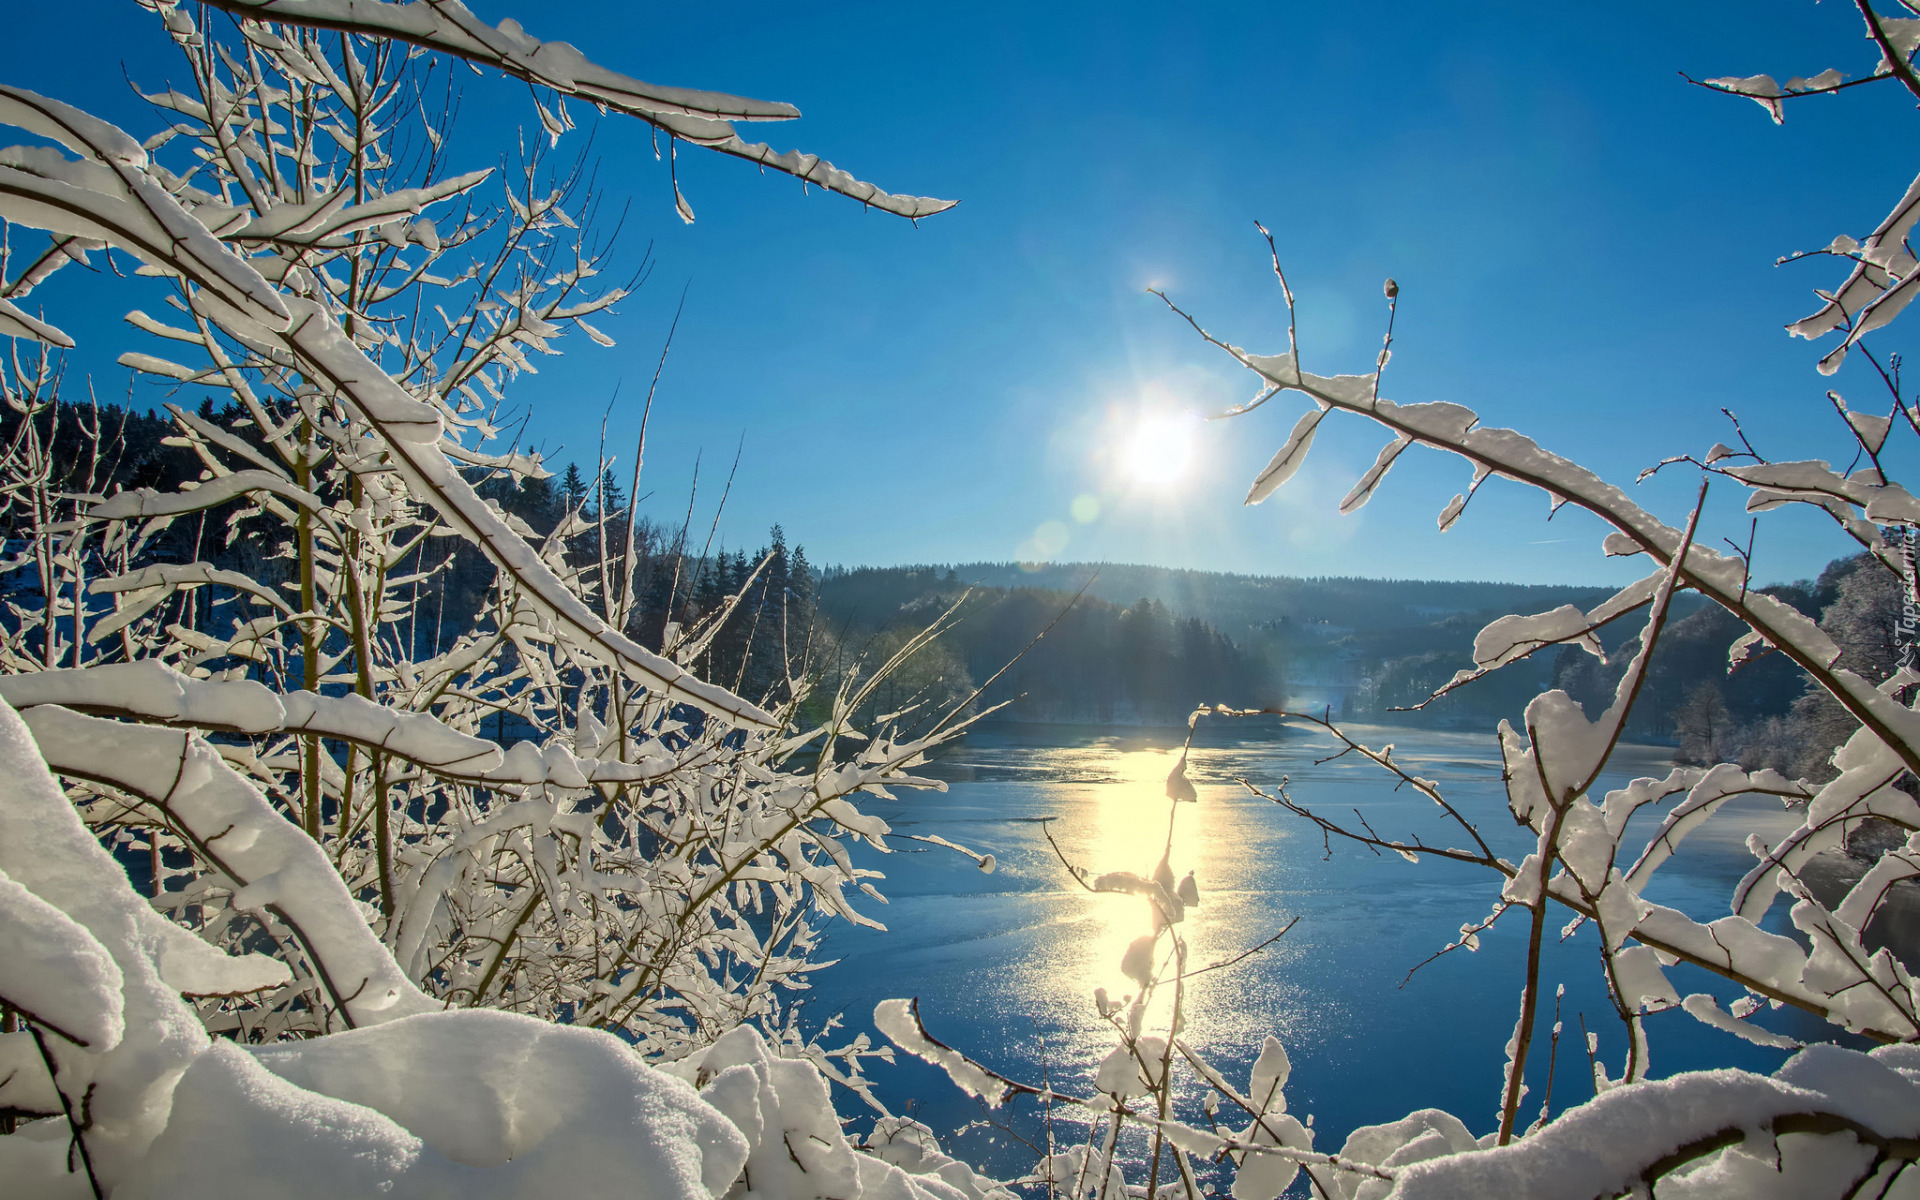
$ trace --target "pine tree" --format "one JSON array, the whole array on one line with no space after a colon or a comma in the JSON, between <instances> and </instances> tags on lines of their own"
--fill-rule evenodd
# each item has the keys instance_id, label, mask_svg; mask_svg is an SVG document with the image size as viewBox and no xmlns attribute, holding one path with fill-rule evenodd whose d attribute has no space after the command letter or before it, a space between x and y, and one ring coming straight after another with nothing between
<instances>
[{"instance_id":1,"label":"pine tree","mask_svg":"<svg viewBox=\"0 0 1920 1200\"><path fill-rule=\"evenodd\" d=\"M588 487L576 463L569 463L563 475L559 491L561 499L569 511L580 507L587 498Z\"/></svg>"},{"instance_id":2,"label":"pine tree","mask_svg":"<svg viewBox=\"0 0 1920 1200\"><path fill-rule=\"evenodd\" d=\"M817 585L811 566L805 554L804 547L795 545L789 568L789 592L800 613L804 615L805 624L811 626L816 611Z\"/></svg>"},{"instance_id":3,"label":"pine tree","mask_svg":"<svg viewBox=\"0 0 1920 1200\"><path fill-rule=\"evenodd\" d=\"M610 519L617 515L625 512L627 505L625 495L615 478L612 470L609 466L603 470L598 479L595 489L593 509L595 517L604 517Z\"/></svg>"}]
</instances>

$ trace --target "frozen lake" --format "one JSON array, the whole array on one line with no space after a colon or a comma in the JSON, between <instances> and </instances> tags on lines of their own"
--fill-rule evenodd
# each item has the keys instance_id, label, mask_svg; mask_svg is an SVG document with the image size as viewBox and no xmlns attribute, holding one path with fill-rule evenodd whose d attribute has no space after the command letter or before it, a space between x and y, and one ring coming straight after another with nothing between
<instances>
[{"instance_id":1,"label":"frozen lake","mask_svg":"<svg viewBox=\"0 0 1920 1200\"><path fill-rule=\"evenodd\" d=\"M1521 984L1527 918L1517 909L1482 939L1479 952L1454 951L1405 980L1408 971L1491 911L1501 878L1485 868L1378 855L1352 842L1326 848L1317 829L1235 782L1242 778L1271 792L1284 775L1296 802L1350 822L1357 808L1380 834L1456 846L1464 841L1432 803L1356 756L1315 765L1338 747L1319 731L1210 722L1198 739L1188 768L1201 799L1179 811L1172 859L1176 876L1194 870L1203 900L1186 922L1191 968L1234 956L1300 918L1283 941L1237 965L1189 980L1187 1038L1240 1086L1265 1034L1278 1035L1291 1055L1290 1112L1314 1115L1318 1149L1334 1151L1352 1128L1439 1106L1484 1134L1496 1124L1504 1045L1513 1028ZM1046 843L1047 827L1073 862L1095 871L1153 871L1166 833L1164 782L1179 746L1177 732L1003 728L973 736L930 768L950 789L861 804L905 833L941 835L998 857L990 876L948 851L866 856L890 904L861 903L890 933L832 925L826 953L840 962L818 974L804 1011L808 1029L835 1012L867 1031L875 1002L915 995L933 1035L1015 1078L1080 1090L1114 1040L1094 1010L1093 989L1133 990L1118 968L1127 943L1151 929L1144 900L1088 893L1074 883ZM1395 761L1438 785L1499 853L1517 862L1534 840L1507 814L1494 735L1351 725L1349 733L1372 747L1392 741ZM1567 985L1553 1099L1555 1110L1593 1095L1579 1025L1598 1032L1612 1074L1620 1072L1625 1036L1603 986L1590 927L1549 950L1545 981ZM1731 888L1752 862L1731 803L1657 875L1648 897L1706 919L1724 915ZM1773 1070L1785 1056L1706 1028L1676 1010L1648 1019L1655 1076L1708 1065ZM936 1069L908 1061L869 1069L896 1112L911 1105L939 1131L981 1115ZM1670 770L1669 749L1623 747L1601 789ZM954 1148L1005 1171L1030 1164L1002 1135L979 1130ZM1681 994L1709 989L1726 1001L1739 990L1691 967L1669 972ZM1799 823L1772 800L1735 802L1768 830ZM1789 1009L1756 1018L1789 1033L1803 1017ZM1784 928L1784 906L1766 924ZM1535 1054L1547 1055L1544 1023Z\"/></svg>"}]
</instances>

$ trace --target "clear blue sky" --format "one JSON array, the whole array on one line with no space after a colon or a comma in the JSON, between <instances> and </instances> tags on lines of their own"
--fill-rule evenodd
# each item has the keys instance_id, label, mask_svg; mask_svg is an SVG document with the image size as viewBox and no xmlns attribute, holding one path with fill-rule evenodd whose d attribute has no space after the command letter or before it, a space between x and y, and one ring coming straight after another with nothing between
<instances>
[{"instance_id":1,"label":"clear blue sky","mask_svg":"<svg viewBox=\"0 0 1920 1200\"><path fill-rule=\"evenodd\" d=\"M1467 480L1461 464L1410 452L1366 510L1342 519L1334 507L1384 439L1357 421L1329 421L1305 472L1265 506L1242 508L1244 489L1301 411L1297 400L1200 428L1186 484L1157 490L1117 481L1108 449L1142 404L1210 411L1252 394L1252 381L1142 291L1160 285L1221 337L1266 353L1284 348L1284 315L1253 220L1274 230L1298 296L1306 367L1323 372L1366 370L1380 341L1385 276L1402 285L1395 357L1383 395L1463 403L1629 485L1641 467L1727 436L1717 408L1730 405L1773 457L1849 456L1808 345L1780 331L1839 277L1831 264L1773 267L1776 256L1870 230L1911 179L1912 102L1886 84L1797 103L1780 129L1754 104L1688 87L1677 75L1864 73L1875 59L1849 6L1800 0L1612 4L891 4L674 6L483 0L488 20L515 14L536 37L573 41L605 65L653 81L793 101L805 117L748 132L816 153L887 189L963 200L917 227L716 156L683 151L680 181L700 219L683 227L642 124L601 118L595 136L607 208L629 199L630 262L651 237L660 268L605 326L621 346L601 351L582 340L516 387L539 444L590 466L607 397L625 380L610 440L627 459L651 365L683 284L690 294L648 447L649 508L677 519L702 450L701 522L740 438L745 451L722 530L731 545L757 544L775 520L819 562L886 563L1015 558L1047 521L1068 535L1057 556L1267 573L1595 582L1631 578L1634 568L1599 558L1596 523L1491 484L1450 535L1436 533L1434 515ZM158 126L121 83L121 64L145 86L179 72L150 19L127 0L11 6L0 43L0 78L88 104L145 136ZM1804 577L1845 549L1827 525L1777 516L1761 526L1758 577ZM537 123L523 86L471 77L463 113L470 147L491 128ZM1693 483L1680 477L1639 490L1669 520L1680 521ZM1723 486L1715 535L1746 532L1732 489ZM1843 372L1841 390L1885 412L1867 379ZM1074 519L1077 497L1097 500L1092 521Z\"/></svg>"}]
</instances>

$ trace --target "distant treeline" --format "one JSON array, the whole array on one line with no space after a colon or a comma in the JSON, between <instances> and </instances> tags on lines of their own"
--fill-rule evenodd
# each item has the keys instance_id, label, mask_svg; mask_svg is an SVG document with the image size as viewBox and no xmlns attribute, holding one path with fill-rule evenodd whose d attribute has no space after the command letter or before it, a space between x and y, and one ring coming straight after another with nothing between
<instances>
[{"instance_id":1,"label":"distant treeline","mask_svg":"<svg viewBox=\"0 0 1920 1200\"><path fill-rule=\"evenodd\" d=\"M1267 628L1284 619L1297 624L1326 623L1353 631L1371 631L1427 624L1451 615L1543 611L1568 602L1590 607L1612 593L1611 587L1518 584L1487 581L1424 581L1332 576L1320 577L1261 576L1123 564L1054 563L1022 564L1008 562L910 568L916 570L954 571L960 581L1004 588L1028 587L1075 591L1089 582L1088 595L1124 605L1150 597L1175 612L1199 618L1238 640L1244 630Z\"/></svg>"},{"instance_id":2,"label":"distant treeline","mask_svg":"<svg viewBox=\"0 0 1920 1200\"><path fill-rule=\"evenodd\" d=\"M1829 755L1857 728L1857 722L1790 660L1765 650L1730 669L1729 653L1748 627L1719 606L1685 594L1662 632L1626 729L1634 740L1675 743L1677 762L1703 764L1733 760L1748 769L1772 767L1792 778L1830 778ZM1472 638L1490 619L1515 608L1450 617L1427 626L1354 633L1329 644L1366 666L1349 715L1377 719L1480 723L1484 717L1516 716L1533 695L1553 687L1566 690L1595 718L1612 702L1618 682L1640 647L1640 620L1620 620L1600 631L1604 658L1570 646L1510 666L1443 698L1416 715L1394 709L1418 704L1470 663ZM1841 663L1877 683L1893 676L1896 656L1895 631L1902 600L1898 578L1864 553L1833 561L1817 579L1755 588L1814 618L1842 650Z\"/></svg>"},{"instance_id":3,"label":"distant treeline","mask_svg":"<svg viewBox=\"0 0 1920 1200\"><path fill-rule=\"evenodd\" d=\"M1030 693L1021 710L1038 719L1165 720L1196 702L1267 703L1295 688L1347 718L1475 726L1519 714L1540 691L1563 687L1596 716L1611 702L1616 684L1639 646L1637 620L1622 620L1602 629L1603 659L1571 646L1512 665L1411 712L1470 662L1474 637L1486 624L1507 613L1541 612L1569 603L1588 610L1614 592L1604 587L1228 575L1127 565L975 563L825 572L822 613L872 624L925 616L970 583L997 613L954 635L961 667L978 679L1063 607L1072 589L1088 586L1080 605L1007 678L1013 689ZM1764 653L1729 672L1729 652L1746 627L1720 607L1687 593L1677 598L1628 727L1631 738L1674 744L1680 762L1737 761L1748 768L1773 767L1792 777L1828 778L1830 755L1857 724L1789 659ZM1814 618L1842 649L1842 663L1877 683L1893 675L1901 598L1897 579L1867 555L1833 561L1817 579L1758 588ZM1224 651L1141 654L1130 645L1198 647L1204 639ZM1124 609L1108 599L1137 596Z\"/></svg>"},{"instance_id":4,"label":"distant treeline","mask_svg":"<svg viewBox=\"0 0 1920 1200\"><path fill-rule=\"evenodd\" d=\"M1195 618L1232 641L1241 658L1262 663L1279 697L1300 706L1353 718L1477 723L1519 714L1528 699L1550 684L1551 662L1524 663L1445 698L1419 717L1393 711L1419 702L1470 662L1474 635L1489 622L1506 613L1543 611L1571 603L1589 609L1613 593L1611 587L1320 577L1249 576L1124 564L969 563L901 568L896 571L919 579L947 577L996 589L1087 590L1087 596L1131 605L1148 598L1181 618Z\"/></svg>"},{"instance_id":5,"label":"distant treeline","mask_svg":"<svg viewBox=\"0 0 1920 1200\"><path fill-rule=\"evenodd\" d=\"M1005 715L1012 720L1091 724L1178 724L1200 702L1259 707L1280 702L1285 693L1279 665L1260 651L1243 647L1200 618L1178 614L1156 599L1142 598L1125 607L1088 595L1036 587L971 587L954 570L926 568L827 568L820 577L819 610L842 656L863 652L870 661L883 655L958 601L960 620L875 702L882 708L921 692L959 698L1004 670L979 699L982 706L1018 699Z\"/></svg>"}]
</instances>

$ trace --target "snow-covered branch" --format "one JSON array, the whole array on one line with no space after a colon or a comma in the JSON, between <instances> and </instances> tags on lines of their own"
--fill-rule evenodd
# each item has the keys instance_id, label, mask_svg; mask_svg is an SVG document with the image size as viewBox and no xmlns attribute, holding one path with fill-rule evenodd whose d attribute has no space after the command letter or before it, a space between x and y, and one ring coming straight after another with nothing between
<instances>
[{"instance_id":1,"label":"snow-covered branch","mask_svg":"<svg viewBox=\"0 0 1920 1200\"><path fill-rule=\"evenodd\" d=\"M457 0L417 0L402 4L373 0L209 0L210 5L241 18L399 41L454 56L602 108L635 116L678 139L779 171L880 210L913 219L945 211L958 202L892 194L857 179L813 155L792 151L778 154L765 144L745 142L733 128L733 121L778 121L800 117L800 111L788 103L754 100L721 93L649 84L598 66L567 42L539 42L511 18L490 29ZM544 120L557 124L565 119L542 111Z\"/></svg>"}]
</instances>

